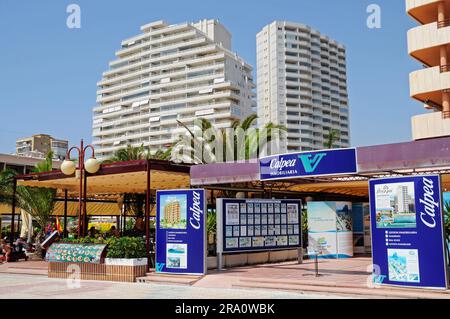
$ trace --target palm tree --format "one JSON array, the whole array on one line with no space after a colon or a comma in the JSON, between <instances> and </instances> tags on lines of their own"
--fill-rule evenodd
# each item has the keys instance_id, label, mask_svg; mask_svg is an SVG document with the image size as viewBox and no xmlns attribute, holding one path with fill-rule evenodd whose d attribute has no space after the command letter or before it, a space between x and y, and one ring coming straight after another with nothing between
<instances>
[{"instance_id":1,"label":"palm tree","mask_svg":"<svg viewBox=\"0 0 450 319\"><path fill-rule=\"evenodd\" d=\"M200 164L228 161L249 160L249 159L258 158L262 150L276 137L275 132L285 133L286 129L284 126L267 123L262 129L253 127L257 119L257 115L253 114L242 121L236 120L232 123L231 129L217 129L209 120L202 118L195 122L193 128L190 128L185 124L180 121L177 122L186 129L185 135L179 136L178 141L173 145L171 157L172 161Z\"/></svg>"},{"instance_id":2,"label":"palm tree","mask_svg":"<svg viewBox=\"0 0 450 319\"><path fill-rule=\"evenodd\" d=\"M56 190L52 189L44 188L17 186L16 193L16 207L21 209L30 214L43 230L47 226L50 220L54 205L54 201L56 194ZM13 196L14 177L18 174L13 170L9 169L0 173L0 202L7 203L11 203ZM37 173L51 171L52 169L52 161L53 153L49 152L44 161L37 164L33 172Z\"/></svg>"},{"instance_id":3,"label":"palm tree","mask_svg":"<svg viewBox=\"0 0 450 319\"><path fill-rule=\"evenodd\" d=\"M334 148L334 143L340 139L340 134L339 130L334 129L330 129L327 135L326 136L326 143L325 141L324 146L326 149L330 149Z\"/></svg>"},{"instance_id":4,"label":"palm tree","mask_svg":"<svg viewBox=\"0 0 450 319\"><path fill-rule=\"evenodd\" d=\"M139 160L156 159L165 160L169 158L171 149L169 146L168 150L164 151L160 149L152 154L149 149L144 146L142 143L139 147L134 147L131 145L126 145L128 147L117 150L112 157L103 161L103 163L108 163L123 162L135 160Z\"/></svg>"}]
</instances>

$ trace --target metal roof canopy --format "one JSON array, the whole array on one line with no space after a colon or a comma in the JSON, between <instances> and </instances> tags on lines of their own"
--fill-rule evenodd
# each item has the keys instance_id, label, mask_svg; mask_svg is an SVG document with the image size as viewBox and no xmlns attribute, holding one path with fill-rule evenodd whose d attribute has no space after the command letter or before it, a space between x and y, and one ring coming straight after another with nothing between
<instances>
[{"instance_id":1,"label":"metal roof canopy","mask_svg":"<svg viewBox=\"0 0 450 319\"><path fill-rule=\"evenodd\" d=\"M191 184L213 189L222 189L228 184L233 184L230 188L242 186L240 190L262 189L285 193L295 192L305 194L333 194L347 196L368 197L368 180L374 178L423 174L442 174L442 188L450 189L450 172L450 137L433 139L356 148L357 156L358 173L348 175L309 177L267 181L261 182L259 174L259 162L255 160L243 163L221 163L192 166L191 171Z\"/></svg>"}]
</instances>

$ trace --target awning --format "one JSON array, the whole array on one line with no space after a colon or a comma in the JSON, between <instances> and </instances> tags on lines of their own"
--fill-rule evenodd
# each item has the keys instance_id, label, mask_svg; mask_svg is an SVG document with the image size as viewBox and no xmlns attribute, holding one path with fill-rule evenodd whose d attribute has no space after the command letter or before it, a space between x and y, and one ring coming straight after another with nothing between
<instances>
[{"instance_id":1,"label":"awning","mask_svg":"<svg viewBox=\"0 0 450 319\"><path fill-rule=\"evenodd\" d=\"M133 161L129 162L108 164L103 164L99 172L95 174L88 175L87 180L87 189L88 197L98 195L132 193L145 193L147 186L147 178L146 167L147 161ZM190 166L186 165L179 165L164 161L150 161L151 168L150 181L150 189L154 190L171 189L190 188ZM75 176L66 176L59 171L52 172L26 175L18 178L18 185L24 186L50 188L61 190L67 190L68 192L78 194L80 180Z\"/></svg>"}]
</instances>

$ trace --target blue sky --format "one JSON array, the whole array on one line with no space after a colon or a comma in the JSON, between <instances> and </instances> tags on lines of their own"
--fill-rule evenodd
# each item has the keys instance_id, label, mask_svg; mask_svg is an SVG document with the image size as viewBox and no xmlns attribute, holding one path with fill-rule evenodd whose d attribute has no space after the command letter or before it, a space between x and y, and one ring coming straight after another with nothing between
<instances>
[{"instance_id":1,"label":"blue sky","mask_svg":"<svg viewBox=\"0 0 450 319\"><path fill-rule=\"evenodd\" d=\"M422 105L409 98L408 73L422 66L407 55L406 31L417 24L406 15L404 0L269 0L220 0L168 0L164 1L142 0L113 1L99 0L44 0L36 1L14 0L0 0L0 58L0 112L2 120L0 126L0 153L13 153L16 138L38 133L47 133L59 138L69 139L71 144L78 144L80 139L91 140L92 109L96 98L96 85L123 39L139 34L140 26L149 22L163 19L171 23L196 21L203 18L217 18L233 33L233 49L255 67L256 58L255 39L256 33L265 25L275 20L287 20L307 24L346 45L348 62L348 80L351 117L351 139L353 147L411 140L410 116L424 112ZM366 7L372 3L380 4L382 11L382 29L369 29L366 25ZM81 8L81 29L68 29L66 25L66 6L76 2Z\"/></svg>"}]
</instances>

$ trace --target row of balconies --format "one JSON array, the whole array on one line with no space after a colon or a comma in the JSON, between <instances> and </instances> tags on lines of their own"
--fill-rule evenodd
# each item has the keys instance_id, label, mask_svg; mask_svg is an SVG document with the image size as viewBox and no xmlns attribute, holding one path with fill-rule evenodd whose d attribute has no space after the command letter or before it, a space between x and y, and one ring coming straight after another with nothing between
<instances>
[{"instance_id":1,"label":"row of balconies","mask_svg":"<svg viewBox=\"0 0 450 319\"><path fill-rule=\"evenodd\" d=\"M224 83L216 84L211 84L200 86L193 86L189 87L185 86L163 92L151 94L152 101L159 98L163 99L170 96L187 94L193 92L210 88L213 89L217 89L226 86L233 86L229 81ZM148 93L150 88L151 88L153 92L153 86L147 84L147 85L136 90L132 90L121 93L118 92L113 95L104 97L97 99L97 103L101 103L105 105L109 102L123 98L128 96L132 96L134 94L138 94L144 92ZM218 75L223 74L221 71ZM217 77L217 74L212 74Z\"/></svg>"},{"instance_id":2,"label":"row of balconies","mask_svg":"<svg viewBox=\"0 0 450 319\"><path fill-rule=\"evenodd\" d=\"M119 81L118 83L110 85L104 85L99 88L98 94L110 93L122 89L127 89L131 86L138 85L149 78L148 75L148 71L144 75L136 77L137 76L133 76L133 78L126 81ZM204 64L211 65L206 63L210 62L214 64L220 62L218 61L223 61L224 55L223 53L213 54L200 58L194 57L186 62L195 62L200 64Z\"/></svg>"},{"instance_id":3,"label":"row of balconies","mask_svg":"<svg viewBox=\"0 0 450 319\"><path fill-rule=\"evenodd\" d=\"M130 129L129 123L139 121L139 124L136 125L136 128L148 127L149 119L152 117L159 117L168 115L173 114L173 111L164 111L160 112L139 114L137 116L130 118L120 118L113 120L105 121L94 126L94 129L107 127L110 129L104 129L97 135L94 134L94 136L101 136L111 134L112 132L117 133L122 133ZM203 111L211 109L218 110L219 113L224 109L238 108L238 106L230 102L224 102L226 103L214 104L206 104L203 106L196 106L195 109L196 112ZM183 115L192 113L192 109L187 106L183 109L177 111L177 114Z\"/></svg>"}]
</instances>

